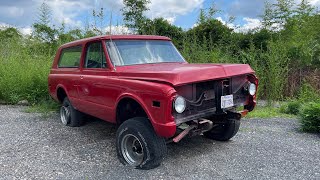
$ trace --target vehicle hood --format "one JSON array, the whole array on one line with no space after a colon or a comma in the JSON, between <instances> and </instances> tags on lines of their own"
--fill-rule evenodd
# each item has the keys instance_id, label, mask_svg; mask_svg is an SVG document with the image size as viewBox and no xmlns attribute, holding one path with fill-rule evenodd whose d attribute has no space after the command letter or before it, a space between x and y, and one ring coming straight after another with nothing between
<instances>
[{"instance_id":1,"label":"vehicle hood","mask_svg":"<svg viewBox=\"0 0 320 180\"><path fill-rule=\"evenodd\" d=\"M198 82L217 79L226 78L239 75L246 74L250 74L254 73L250 66L246 64L199 64L177 63L163 63L159 64L151 64L137 65L129 66L117 67L117 74L119 78L126 79L130 79L150 81L158 81L168 83L174 86L178 86L194 82Z\"/></svg>"}]
</instances>

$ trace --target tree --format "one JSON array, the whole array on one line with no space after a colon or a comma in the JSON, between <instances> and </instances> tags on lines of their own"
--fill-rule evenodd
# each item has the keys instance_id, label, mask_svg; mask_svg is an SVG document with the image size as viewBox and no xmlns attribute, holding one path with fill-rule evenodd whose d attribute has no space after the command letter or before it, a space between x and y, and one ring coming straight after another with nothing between
<instances>
[{"instance_id":1,"label":"tree","mask_svg":"<svg viewBox=\"0 0 320 180\"><path fill-rule=\"evenodd\" d=\"M295 11L293 7L296 5L294 1L290 0L277 0L276 3L272 4L266 0L265 5L264 15L262 16L263 20L263 24L264 28L271 30L276 30L283 29L289 19L295 15Z\"/></svg>"},{"instance_id":2,"label":"tree","mask_svg":"<svg viewBox=\"0 0 320 180\"><path fill-rule=\"evenodd\" d=\"M266 1L265 3L264 10L264 14L262 16L262 20L263 18L262 23L264 28L267 29L271 29L273 24L274 24L274 13L272 8L272 4L270 2Z\"/></svg>"},{"instance_id":3,"label":"tree","mask_svg":"<svg viewBox=\"0 0 320 180\"><path fill-rule=\"evenodd\" d=\"M139 34L142 34L141 30L147 19L145 15L144 14L145 11L149 10L148 7L147 7L150 2L149 0L123 0L123 2L125 6L121 11L123 12L124 19L126 26L133 29L138 31Z\"/></svg>"},{"instance_id":4,"label":"tree","mask_svg":"<svg viewBox=\"0 0 320 180\"><path fill-rule=\"evenodd\" d=\"M80 39L85 38L85 36L81 30L79 29L73 29L71 30L67 31L69 32L64 32L64 31L59 33L59 38L58 36L59 44L63 44L68 42Z\"/></svg>"},{"instance_id":5,"label":"tree","mask_svg":"<svg viewBox=\"0 0 320 180\"><path fill-rule=\"evenodd\" d=\"M37 22L33 24L34 31L32 32L33 36L41 41L45 42L54 43L57 35L58 34L58 30L53 27L50 27L51 17L51 12L50 7L46 4L45 0L41 5L39 9L38 19Z\"/></svg>"},{"instance_id":6,"label":"tree","mask_svg":"<svg viewBox=\"0 0 320 180\"><path fill-rule=\"evenodd\" d=\"M45 24L49 25L49 24L51 21L51 17L52 15L51 10L47 3L44 1L41 5L39 9L38 20L39 21L37 23L41 24Z\"/></svg>"},{"instance_id":7,"label":"tree","mask_svg":"<svg viewBox=\"0 0 320 180\"><path fill-rule=\"evenodd\" d=\"M232 29L228 27L217 19L209 18L211 19L208 19L204 22L189 30L187 33L189 36L190 37L194 36L199 40L200 44L203 44L205 40L210 40L209 44L214 45L223 44L223 42L228 42L232 31L234 31Z\"/></svg>"},{"instance_id":8,"label":"tree","mask_svg":"<svg viewBox=\"0 0 320 180\"><path fill-rule=\"evenodd\" d=\"M103 27L104 21L104 8L100 8L100 11L98 12L97 13L94 9L92 13L92 14L94 18L94 22L92 31L96 34L99 35L103 35L104 33ZM97 22L97 18L98 20L100 22Z\"/></svg>"},{"instance_id":9,"label":"tree","mask_svg":"<svg viewBox=\"0 0 320 180\"><path fill-rule=\"evenodd\" d=\"M199 18L198 20L198 24L202 24L211 19L214 19L214 16L217 15L217 14L222 12L223 11L219 10L214 2L212 2L211 6L209 8L201 9L200 10Z\"/></svg>"},{"instance_id":10,"label":"tree","mask_svg":"<svg viewBox=\"0 0 320 180\"><path fill-rule=\"evenodd\" d=\"M279 24L281 28L282 27L283 27L287 21L294 13L293 9L294 3L292 0L277 0L277 3L273 5L274 7L274 11L273 11L275 23Z\"/></svg>"},{"instance_id":11,"label":"tree","mask_svg":"<svg viewBox=\"0 0 320 180\"><path fill-rule=\"evenodd\" d=\"M180 49L180 48L182 45L182 41L184 33L183 29L174 25L170 24L168 21L163 18L156 18L153 20L147 19L145 24L144 25L140 30L142 32L144 32L144 34L153 35L157 35L170 37L173 41L176 46Z\"/></svg>"},{"instance_id":12,"label":"tree","mask_svg":"<svg viewBox=\"0 0 320 180\"><path fill-rule=\"evenodd\" d=\"M198 21L198 24L202 24L205 23L206 19L207 21L207 16L205 10L204 9L200 9L200 13Z\"/></svg>"},{"instance_id":13,"label":"tree","mask_svg":"<svg viewBox=\"0 0 320 180\"><path fill-rule=\"evenodd\" d=\"M223 12L219 9L218 9L216 4L214 3L216 2L212 2L212 3L208 10L208 17L211 18L212 18L219 13Z\"/></svg>"},{"instance_id":14,"label":"tree","mask_svg":"<svg viewBox=\"0 0 320 180\"><path fill-rule=\"evenodd\" d=\"M310 16L315 9L310 3L308 0L302 0L300 4L299 3L296 11L298 16Z\"/></svg>"}]
</instances>

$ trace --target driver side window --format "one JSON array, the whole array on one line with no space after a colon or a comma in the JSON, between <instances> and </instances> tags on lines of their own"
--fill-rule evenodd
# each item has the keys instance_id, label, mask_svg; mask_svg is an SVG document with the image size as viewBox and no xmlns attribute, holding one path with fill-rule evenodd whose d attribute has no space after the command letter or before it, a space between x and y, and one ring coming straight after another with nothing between
<instances>
[{"instance_id":1,"label":"driver side window","mask_svg":"<svg viewBox=\"0 0 320 180\"><path fill-rule=\"evenodd\" d=\"M87 46L86 56L85 63L85 68L106 68L106 58L103 49L102 43L100 42L94 42L96 43L92 43Z\"/></svg>"}]
</instances>

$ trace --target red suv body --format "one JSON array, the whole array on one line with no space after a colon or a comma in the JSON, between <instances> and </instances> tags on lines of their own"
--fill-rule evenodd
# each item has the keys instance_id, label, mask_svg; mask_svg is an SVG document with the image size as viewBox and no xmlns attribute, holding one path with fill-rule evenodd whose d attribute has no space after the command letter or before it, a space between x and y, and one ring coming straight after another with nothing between
<instances>
[{"instance_id":1,"label":"red suv body","mask_svg":"<svg viewBox=\"0 0 320 180\"><path fill-rule=\"evenodd\" d=\"M141 123L144 129L150 129L145 134L154 134L150 141L155 141L158 145L166 141L172 141L177 142L187 135L198 135L203 133L207 137L217 140L227 140L231 138L237 133L240 123L240 118L255 107L258 81L249 65L241 64L190 64L186 62L174 46L169 38L158 36L146 36L129 35L125 36L101 36L75 41L61 46L58 50L52 66L48 80L50 94L54 99L62 104L60 112L63 124L71 126L78 126L83 124L84 113L112 123L118 124L120 127L117 133L117 143L118 155L122 163L146 169L152 168L158 165L165 153L160 153L159 157L148 158L147 151L157 151L148 149L152 146L144 136L142 132L133 132L142 130L135 126ZM132 132L126 133L121 137L123 132L131 127ZM126 149L132 148L132 152L127 152ZM213 131L218 125L221 129ZM243 106L241 112L236 110Z\"/></svg>"}]
</instances>

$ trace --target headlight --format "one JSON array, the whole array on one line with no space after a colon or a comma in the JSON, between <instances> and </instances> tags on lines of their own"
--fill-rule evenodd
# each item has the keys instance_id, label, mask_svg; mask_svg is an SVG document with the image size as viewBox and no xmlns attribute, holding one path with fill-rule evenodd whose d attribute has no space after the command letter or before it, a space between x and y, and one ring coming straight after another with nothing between
<instances>
[{"instance_id":1,"label":"headlight","mask_svg":"<svg viewBox=\"0 0 320 180\"><path fill-rule=\"evenodd\" d=\"M254 83L250 83L248 87L249 94L253 96L256 94L256 85Z\"/></svg>"},{"instance_id":2,"label":"headlight","mask_svg":"<svg viewBox=\"0 0 320 180\"><path fill-rule=\"evenodd\" d=\"M176 112L181 114L182 113L185 111L186 107L186 103L185 99L181 96L179 96L175 99L174 103L174 107Z\"/></svg>"}]
</instances>

